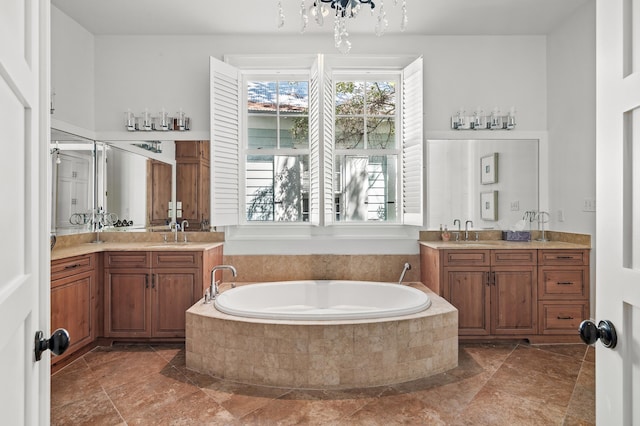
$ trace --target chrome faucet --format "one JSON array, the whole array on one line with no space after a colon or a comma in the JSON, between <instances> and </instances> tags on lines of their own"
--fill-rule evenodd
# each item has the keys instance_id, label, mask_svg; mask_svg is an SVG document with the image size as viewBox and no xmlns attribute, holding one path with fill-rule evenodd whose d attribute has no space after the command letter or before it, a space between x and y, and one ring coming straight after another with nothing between
<instances>
[{"instance_id":1,"label":"chrome faucet","mask_svg":"<svg viewBox=\"0 0 640 426\"><path fill-rule=\"evenodd\" d=\"M461 230L461 223L460 219L454 219L453 223L455 227L456 223L457 223L458 229L456 234L455 232L455 240L458 241L459 241Z\"/></svg>"},{"instance_id":2,"label":"chrome faucet","mask_svg":"<svg viewBox=\"0 0 640 426\"><path fill-rule=\"evenodd\" d=\"M171 223L170 221L169 227L170 231L174 233L174 242L178 243L178 233L180 226L177 222L173 221Z\"/></svg>"},{"instance_id":3,"label":"chrome faucet","mask_svg":"<svg viewBox=\"0 0 640 426\"><path fill-rule=\"evenodd\" d=\"M189 227L189 223L187 220L183 220L181 223L181 228L183 235L183 239L186 244L187 242L187 235L185 232L187 227Z\"/></svg>"},{"instance_id":4,"label":"chrome faucet","mask_svg":"<svg viewBox=\"0 0 640 426\"><path fill-rule=\"evenodd\" d=\"M407 271L411 269L411 266L408 262L404 264L404 267L399 279L399 284L402 284L402 282Z\"/></svg>"},{"instance_id":5,"label":"chrome faucet","mask_svg":"<svg viewBox=\"0 0 640 426\"><path fill-rule=\"evenodd\" d=\"M215 276L216 271L225 269L230 270L234 278L237 277L237 271L234 266L228 265L218 265L213 267L211 271L210 297L211 299L215 299L215 298L219 293L219 285L222 280L216 281ZM231 283L232 288L235 288L235 282Z\"/></svg>"},{"instance_id":6,"label":"chrome faucet","mask_svg":"<svg viewBox=\"0 0 640 426\"><path fill-rule=\"evenodd\" d=\"M469 237L469 233L468 230L469 230L468 226L470 223L472 228L473 227L473 223L471 220L467 220L465 223L465 241L468 241Z\"/></svg>"}]
</instances>

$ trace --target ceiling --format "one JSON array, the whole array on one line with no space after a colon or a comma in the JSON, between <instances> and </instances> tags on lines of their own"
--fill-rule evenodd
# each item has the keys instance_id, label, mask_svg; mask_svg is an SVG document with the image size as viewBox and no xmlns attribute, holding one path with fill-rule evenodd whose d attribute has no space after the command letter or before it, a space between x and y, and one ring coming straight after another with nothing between
<instances>
[{"instance_id":1,"label":"ceiling","mask_svg":"<svg viewBox=\"0 0 640 426\"><path fill-rule=\"evenodd\" d=\"M233 34L300 34L300 0L281 0L286 20L283 28L277 28L278 13L277 8L278 0L52 0L52 4L95 35L162 35ZM409 20L406 33L426 35L503 35L526 34L531 35L546 34L583 5L596 0L406 0ZM348 22L349 33L373 33L376 17L367 12ZM402 0L394 7L394 0L385 0L384 6L389 22L388 34L399 32ZM311 19L306 32L333 32L331 21L319 28ZM378 11L381 0L375 0ZM312 0L306 0L307 7L312 4Z\"/></svg>"}]
</instances>

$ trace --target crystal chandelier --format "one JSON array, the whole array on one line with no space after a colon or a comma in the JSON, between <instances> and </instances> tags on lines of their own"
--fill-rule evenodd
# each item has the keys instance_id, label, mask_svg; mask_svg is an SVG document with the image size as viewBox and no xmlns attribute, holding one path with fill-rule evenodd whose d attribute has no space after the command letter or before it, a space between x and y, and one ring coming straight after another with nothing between
<instances>
[{"instance_id":1,"label":"crystal chandelier","mask_svg":"<svg viewBox=\"0 0 640 426\"><path fill-rule=\"evenodd\" d=\"M356 17L363 7L368 7L372 15L377 13L377 17L375 27L375 34L380 37L385 33L388 27L388 22L384 5L384 0L378 0L379 7L371 0L311 0L311 5L307 7L307 0L300 0L301 32L304 33L308 25L310 15L319 26L323 26L325 17L332 13L334 16L334 36L336 48L341 52L347 54L351 48L351 43L348 39L347 24L348 19ZM408 20L407 15L406 0L402 0L402 18L400 26L400 31L405 31ZM284 26L285 18L282 5L282 0L278 0L278 29ZM394 0L394 7L398 4L399 0Z\"/></svg>"}]
</instances>

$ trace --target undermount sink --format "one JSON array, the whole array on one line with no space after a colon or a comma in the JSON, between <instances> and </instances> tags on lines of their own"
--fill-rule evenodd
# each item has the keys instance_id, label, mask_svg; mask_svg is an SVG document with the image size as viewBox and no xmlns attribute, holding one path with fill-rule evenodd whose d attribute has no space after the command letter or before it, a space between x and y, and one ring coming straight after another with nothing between
<instances>
[{"instance_id":1,"label":"undermount sink","mask_svg":"<svg viewBox=\"0 0 640 426\"><path fill-rule=\"evenodd\" d=\"M148 246L148 248L185 248L190 246L193 244L190 242L168 242L166 243L161 243L153 245Z\"/></svg>"}]
</instances>

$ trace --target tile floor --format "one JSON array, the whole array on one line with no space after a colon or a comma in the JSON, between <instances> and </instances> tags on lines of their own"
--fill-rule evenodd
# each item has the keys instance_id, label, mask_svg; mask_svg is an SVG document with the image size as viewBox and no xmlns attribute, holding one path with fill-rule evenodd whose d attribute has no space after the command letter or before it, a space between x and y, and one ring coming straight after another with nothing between
<instances>
[{"instance_id":1,"label":"tile floor","mask_svg":"<svg viewBox=\"0 0 640 426\"><path fill-rule=\"evenodd\" d=\"M95 425L131 425L135 424L174 425L436 425L444 424L463 425L580 425L595 424L594 389L595 349L581 345L548 345L535 346L519 343L467 344L460 344L458 367L445 373L412 382L383 387L337 391L304 390L258 387L221 380L186 370L184 345L133 345L96 348L52 376L51 403L51 424L56 425L90 424Z\"/></svg>"}]
</instances>

